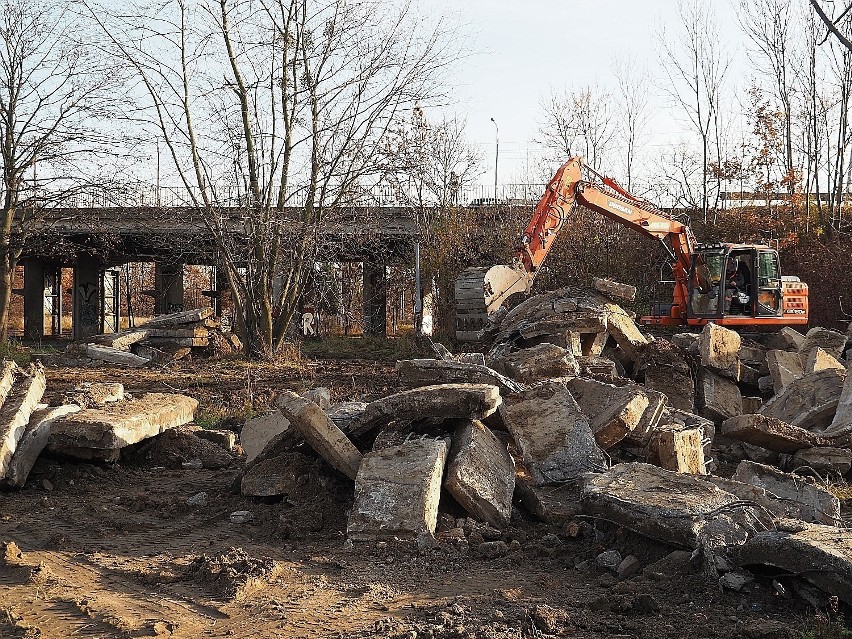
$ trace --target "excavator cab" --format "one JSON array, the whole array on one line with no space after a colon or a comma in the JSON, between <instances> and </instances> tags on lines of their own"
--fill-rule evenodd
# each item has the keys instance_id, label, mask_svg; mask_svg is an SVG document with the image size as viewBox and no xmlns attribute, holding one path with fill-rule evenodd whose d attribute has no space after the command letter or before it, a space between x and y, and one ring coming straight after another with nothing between
<instances>
[{"instance_id":1,"label":"excavator cab","mask_svg":"<svg viewBox=\"0 0 852 639\"><path fill-rule=\"evenodd\" d=\"M785 279L797 280L797 278L782 278L777 250L762 245L714 244L696 246L688 284L688 306L687 321L691 324L701 324L711 321L723 325L747 325L789 323L789 316L785 320L784 287Z\"/></svg>"}]
</instances>

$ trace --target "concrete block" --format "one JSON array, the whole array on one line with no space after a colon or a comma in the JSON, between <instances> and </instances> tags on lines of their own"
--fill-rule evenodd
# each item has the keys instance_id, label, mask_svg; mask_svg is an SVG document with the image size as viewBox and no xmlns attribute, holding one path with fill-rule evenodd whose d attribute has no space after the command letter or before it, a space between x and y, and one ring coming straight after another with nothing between
<instances>
[{"instance_id":1,"label":"concrete block","mask_svg":"<svg viewBox=\"0 0 852 639\"><path fill-rule=\"evenodd\" d=\"M838 405L834 416L827 431L834 436L838 436L849 435L852 431L852 375L847 374L838 402Z\"/></svg>"},{"instance_id":2,"label":"concrete block","mask_svg":"<svg viewBox=\"0 0 852 639\"><path fill-rule=\"evenodd\" d=\"M816 346L810 351L805 360L804 367L804 373L806 374L830 368L845 370L846 366L833 356L828 353L820 347Z\"/></svg>"},{"instance_id":3,"label":"concrete block","mask_svg":"<svg viewBox=\"0 0 852 639\"><path fill-rule=\"evenodd\" d=\"M688 352L695 354L699 354L700 334L686 332L684 333L678 333L671 336L671 342L676 346Z\"/></svg>"},{"instance_id":4,"label":"concrete block","mask_svg":"<svg viewBox=\"0 0 852 639\"><path fill-rule=\"evenodd\" d=\"M374 451L364 455L355 482L355 499L348 519L347 534L353 540L370 540L396 536L414 538L424 536L433 537L437 524L438 506L443 473L450 447L447 440L422 439L407 442L398 446Z\"/></svg>"},{"instance_id":5,"label":"concrete block","mask_svg":"<svg viewBox=\"0 0 852 639\"><path fill-rule=\"evenodd\" d=\"M778 350L772 350L767 352L767 363L774 390L776 394L781 392L785 386L798 379L804 375L804 368L801 357L796 353Z\"/></svg>"},{"instance_id":6,"label":"concrete block","mask_svg":"<svg viewBox=\"0 0 852 639\"><path fill-rule=\"evenodd\" d=\"M748 538L757 510L748 506L728 509L724 507L739 502L739 498L696 476L672 472L647 464L618 464L605 473L584 477L581 503L585 514L600 517L628 528L639 534L665 543L695 548L703 545L711 549L741 544Z\"/></svg>"},{"instance_id":7,"label":"concrete block","mask_svg":"<svg viewBox=\"0 0 852 639\"><path fill-rule=\"evenodd\" d=\"M486 521L498 528L506 527L510 521L515 480L515 464L506 447L490 430L479 422L467 420L461 420L455 431L444 481L445 488L470 514L480 520Z\"/></svg>"},{"instance_id":8,"label":"concrete block","mask_svg":"<svg viewBox=\"0 0 852 639\"><path fill-rule=\"evenodd\" d=\"M56 407L49 407L45 406L33 412L12 456L7 469L5 480L6 485L16 488L20 488L24 486L31 470L47 443L52 426L56 419L80 410L80 406L73 404Z\"/></svg>"},{"instance_id":9,"label":"concrete block","mask_svg":"<svg viewBox=\"0 0 852 639\"><path fill-rule=\"evenodd\" d=\"M63 397L63 403L68 404L76 404L82 408L88 408L92 407L103 406L108 403L120 401L124 399L124 388L123 384L116 382L84 382L79 384L72 390L65 393Z\"/></svg>"},{"instance_id":10,"label":"concrete block","mask_svg":"<svg viewBox=\"0 0 852 639\"><path fill-rule=\"evenodd\" d=\"M586 357L582 356L576 358L580 371L579 375L583 377L587 377L610 383L620 376L617 363L611 359L604 357Z\"/></svg>"},{"instance_id":11,"label":"concrete block","mask_svg":"<svg viewBox=\"0 0 852 639\"><path fill-rule=\"evenodd\" d=\"M606 329L629 361L636 362L640 357L642 351L649 341L641 332L631 317L619 306L615 304L608 304L604 307L607 311L606 320Z\"/></svg>"},{"instance_id":12,"label":"concrete block","mask_svg":"<svg viewBox=\"0 0 852 639\"><path fill-rule=\"evenodd\" d=\"M567 381L568 388L582 410L589 418L591 427L598 445L605 450L615 445L637 429L650 403L648 396L639 385L631 385L619 387L583 378L575 378Z\"/></svg>"},{"instance_id":13,"label":"concrete block","mask_svg":"<svg viewBox=\"0 0 852 639\"><path fill-rule=\"evenodd\" d=\"M796 469L804 467L812 469L820 474L845 475L852 469L852 450L846 448L826 447L815 447L798 450L792 458L792 467Z\"/></svg>"},{"instance_id":14,"label":"concrete block","mask_svg":"<svg viewBox=\"0 0 852 639\"><path fill-rule=\"evenodd\" d=\"M635 302L637 289L633 286L617 282L609 279L605 279L594 277L592 280L592 284L595 289L608 297L630 302Z\"/></svg>"},{"instance_id":15,"label":"concrete block","mask_svg":"<svg viewBox=\"0 0 852 639\"><path fill-rule=\"evenodd\" d=\"M825 592L827 596L836 596L847 605L852 605L852 530L840 528L830 525L805 524L801 522L784 520L779 524L778 529L757 533L738 550L738 563L743 566L756 565L771 566L785 573L799 575Z\"/></svg>"},{"instance_id":16,"label":"concrete block","mask_svg":"<svg viewBox=\"0 0 852 639\"><path fill-rule=\"evenodd\" d=\"M33 413L40 403L46 387L44 371L40 364L30 366L26 371L19 371L17 378L7 395L0 411L0 479L6 477L12 457Z\"/></svg>"},{"instance_id":17,"label":"concrete block","mask_svg":"<svg viewBox=\"0 0 852 639\"><path fill-rule=\"evenodd\" d=\"M579 366L572 352L564 348L548 343L543 343L532 347L514 351L504 355L496 361L495 365L500 372L520 383L529 384L549 379L567 376L575 376L579 374Z\"/></svg>"},{"instance_id":18,"label":"concrete block","mask_svg":"<svg viewBox=\"0 0 852 639\"><path fill-rule=\"evenodd\" d=\"M816 433L828 436L827 430L835 418L847 374L846 370L824 369L807 375L790 383L778 394L766 403L760 410L760 414L782 420L792 425L801 427ZM831 432L835 432L832 427Z\"/></svg>"},{"instance_id":19,"label":"concrete block","mask_svg":"<svg viewBox=\"0 0 852 639\"><path fill-rule=\"evenodd\" d=\"M357 401L346 401L337 403L330 406L326 410L327 416L345 433L350 432L352 424L361 416L366 409L368 403Z\"/></svg>"},{"instance_id":20,"label":"concrete block","mask_svg":"<svg viewBox=\"0 0 852 639\"><path fill-rule=\"evenodd\" d=\"M586 472L596 472L606 468L606 459L595 440L588 419L564 384L556 380L534 386L518 394L507 398L500 408L500 415L520 450L533 482L538 485L571 480Z\"/></svg>"},{"instance_id":21,"label":"concrete block","mask_svg":"<svg viewBox=\"0 0 852 639\"><path fill-rule=\"evenodd\" d=\"M702 442L703 436L701 429L692 429L661 429L651 435L651 442L649 448L654 451L655 462L662 468L676 472L698 475L707 475Z\"/></svg>"},{"instance_id":22,"label":"concrete block","mask_svg":"<svg viewBox=\"0 0 852 639\"><path fill-rule=\"evenodd\" d=\"M351 479L355 479L361 460L361 454L344 433L338 428L318 405L290 391L284 391L276 397L275 405L290 424L308 443L311 447L331 465Z\"/></svg>"},{"instance_id":23,"label":"concrete block","mask_svg":"<svg viewBox=\"0 0 852 639\"><path fill-rule=\"evenodd\" d=\"M648 388L658 391L666 395L671 406L690 413L695 412L695 385L690 365L681 349L670 342L663 340L656 340L645 349L640 368L644 373L644 385Z\"/></svg>"},{"instance_id":24,"label":"concrete block","mask_svg":"<svg viewBox=\"0 0 852 639\"><path fill-rule=\"evenodd\" d=\"M804 360L815 347L819 347L834 358L839 359L845 350L847 338L845 334L825 328L820 327L816 327L809 330L805 336L805 340L799 347L799 352Z\"/></svg>"},{"instance_id":25,"label":"concrete block","mask_svg":"<svg viewBox=\"0 0 852 639\"><path fill-rule=\"evenodd\" d=\"M444 384L422 387L394 394L370 403L359 418L352 423L351 434L357 436L395 420L412 421L431 417L447 419L460 418L480 420L494 413L501 402L499 390L496 386L485 384Z\"/></svg>"},{"instance_id":26,"label":"concrete block","mask_svg":"<svg viewBox=\"0 0 852 639\"><path fill-rule=\"evenodd\" d=\"M129 350L131 346L145 340L149 335L149 331L143 328L134 328L114 333L98 335L91 338L91 342L103 346L125 351Z\"/></svg>"},{"instance_id":27,"label":"concrete block","mask_svg":"<svg viewBox=\"0 0 852 639\"><path fill-rule=\"evenodd\" d=\"M773 467L750 461L741 461L732 479L765 489L769 495L782 501L788 516L808 522L836 525L840 520L840 504L838 498L826 490L811 483L805 478L783 472Z\"/></svg>"},{"instance_id":28,"label":"concrete block","mask_svg":"<svg viewBox=\"0 0 852 639\"><path fill-rule=\"evenodd\" d=\"M723 422L720 434L744 442L769 450L781 453L790 454L802 449L826 443L823 438L802 428L791 425L781 420L760 414L746 414L728 419Z\"/></svg>"},{"instance_id":29,"label":"concrete block","mask_svg":"<svg viewBox=\"0 0 852 639\"><path fill-rule=\"evenodd\" d=\"M240 433L240 444L246 454L246 461L251 462L260 455L269 443L278 436L290 428L290 422L278 409L264 415L253 418L246 421Z\"/></svg>"},{"instance_id":30,"label":"concrete block","mask_svg":"<svg viewBox=\"0 0 852 639\"><path fill-rule=\"evenodd\" d=\"M761 337L762 344L769 350L781 350L794 352L798 352L805 342L805 336L795 329L788 327L783 327L780 331L766 334Z\"/></svg>"},{"instance_id":31,"label":"concrete block","mask_svg":"<svg viewBox=\"0 0 852 639\"><path fill-rule=\"evenodd\" d=\"M708 370L704 369L700 374L700 400L702 408L701 414L714 422L718 423L743 413L741 392L735 383Z\"/></svg>"},{"instance_id":32,"label":"concrete block","mask_svg":"<svg viewBox=\"0 0 852 639\"><path fill-rule=\"evenodd\" d=\"M710 323L704 326L699 338L699 351L703 365L727 376L733 375L735 380L739 380L738 371L739 361L738 357L741 346L741 336L736 332L713 323Z\"/></svg>"},{"instance_id":33,"label":"concrete block","mask_svg":"<svg viewBox=\"0 0 852 639\"><path fill-rule=\"evenodd\" d=\"M139 328L152 328L172 326L181 326L187 324L199 323L204 322L214 315L214 309L207 307L156 316Z\"/></svg>"},{"instance_id":34,"label":"concrete block","mask_svg":"<svg viewBox=\"0 0 852 639\"><path fill-rule=\"evenodd\" d=\"M116 459L121 448L191 422L194 418L198 405L197 400L181 394L149 393L139 398L105 405L101 408L91 408L59 418L53 423L48 441L48 449L53 452L86 459Z\"/></svg>"},{"instance_id":35,"label":"concrete block","mask_svg":"<svg viewBox=\"0 0 852 639\"><path fill-rule=\"evenodd\" d=\"M146 365L150 360L136 355L127 351L107 346L101 346L93 344L86 344L86 354L89 358L130 367L140 367Z\"/></svg>"},{"instance_id":36,"label":"concrete block","mask_svg":"<svg viewBox=\"0 0 852 639\"><path fill-rule=\"evenodd\" d=\"M524 386L488 367L483 365L453 361L445 361L433 359L398 360L396 367L400 384L409 388L414 388L433 385L467 383L477 383L497 386L502 394L508 394L522 390Z\"/></svg>"},{"instance_id":37,"label":"concrete block","mask_svg":"<svg viewBox=\"0 0 852 639\"><path fill-rule=\"evenodd\" d=\"M742 397L743 407L743 413L747 415L757 413L764 403L762 397L751 397L746 396Z\"/></svg>"}]
</instances>

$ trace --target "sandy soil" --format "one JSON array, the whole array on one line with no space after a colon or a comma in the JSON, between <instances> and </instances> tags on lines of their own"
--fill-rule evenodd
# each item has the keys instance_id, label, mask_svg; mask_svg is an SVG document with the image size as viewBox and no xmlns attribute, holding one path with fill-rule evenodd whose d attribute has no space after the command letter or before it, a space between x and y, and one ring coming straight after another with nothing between
<instances>
[{"instance_id":1,"label":"sandy soil","mask_svg":"<svg viewBox=\"0 0 852 639\"><path fill-rule=\"evenodd\" d=\"M316 459L298 488L284 499L252 500L237 492L243 464L239 458L207 464L208 468L183 468L181 461L206 452L186 446L188 433L133 451L113 466L41 458L23 491L0 493L0 596L0 637L325 637L486 638L559 636L579 639L612 637L781 639L800 636L811 614L802 600L779 595L769 575L761 576L743 592L723 591L685 560L668 574L651 571L623 580L595 565L594 557L608 548L635 555L645 567L676 550L599 522L578 520L572 530L558 530L532 520L520 511L502 537L514 549L506 556L486 560L473 550L483 531L469 532L466 540L451 532L464 512L443 513L437 547L423 552L408 544L347 544L344 531L352 484ZM123 380L130 392L175 389L198 397L206 409L227 405L263 407L278 389L329 384L336 400L375 395L394 388L393 368L384 363L307 361L302 368L249 369L240 364L186 364L172 371L122 371L114 369L49 369L49 392L60 393L81 379ZM234 524L229 515L242 509L251 512L252 520ZM207 503L190 507L186 501L203 491Z\"/></svg>"}]
</instances>

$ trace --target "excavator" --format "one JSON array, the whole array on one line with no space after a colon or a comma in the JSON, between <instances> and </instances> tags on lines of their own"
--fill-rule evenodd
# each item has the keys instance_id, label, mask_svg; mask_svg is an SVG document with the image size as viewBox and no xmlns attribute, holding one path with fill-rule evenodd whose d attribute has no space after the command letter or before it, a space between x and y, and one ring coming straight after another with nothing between
<instances>
[{"instance_id":1,"label":"excavator","mask_svg":"<svg viewBox=\"0 0 852 639\"><path fill-rule=\"evenodd\" d=\"M456 336L459 341L479 341L483 331L510 297L517 294L529 294L535 277L553 246L557 236L576 206L583 206L661 243L671 262L674 282L672 303L654 303L650 315L639 318L641 324L669 326L700 326L710 322L729 327L776 327L802 325L808 323L808 286L795 276L782 276L778 251L766 245L722 243L699 244L689 226L670 218L648 202L629 193L616 182L585 165L581 157L573 157L560 167L548 184L520 241L511 264L468 268L461 273L455 284L456 318Z\"/></svg>"}]
</instances>

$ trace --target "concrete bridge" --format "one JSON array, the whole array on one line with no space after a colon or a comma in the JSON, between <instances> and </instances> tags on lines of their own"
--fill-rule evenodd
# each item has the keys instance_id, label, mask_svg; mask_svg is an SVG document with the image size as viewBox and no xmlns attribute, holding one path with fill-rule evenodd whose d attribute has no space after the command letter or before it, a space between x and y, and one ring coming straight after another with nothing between
<instances>
[{"instance_id":1,"label":"concrete bridge","mask_svg":"<svg viewBox=\"0 0 852 639\"><path fill-rule=\"evenodd\" d=\"M56 300L61 298L61 268L72 268L74 273L72 322L74 339L83 339L91 335L118 329L120 318L118 267L131 262L153 262L155 266L155 289L145 292L154 298L155 313L165 313L182 306L184 296L183 265L219 266L213 235L199 210L186 207L135 206L131 207L102 207L54 208L38 222L23 251L24 287L17 292L24 297L24 337L36 339L61 333L61 305L58 310ZM323 262L363 262L364 314L367 333L384 334L386 301L384 290L386 266L413 264L414 250L419 234L416 216L411 209L387 207L347 207L327 212L318 232L318 255ZM245 236L243 212L236 208L220 212L236 243ZM213 290L204 292L218 312L227 283L217 276ZM294 238L302 231L298 209L287 209L285 218ZM60 320L51 322L53 329L45 330L45 319L59 312Z\"/></svg>"}]
</instances>

